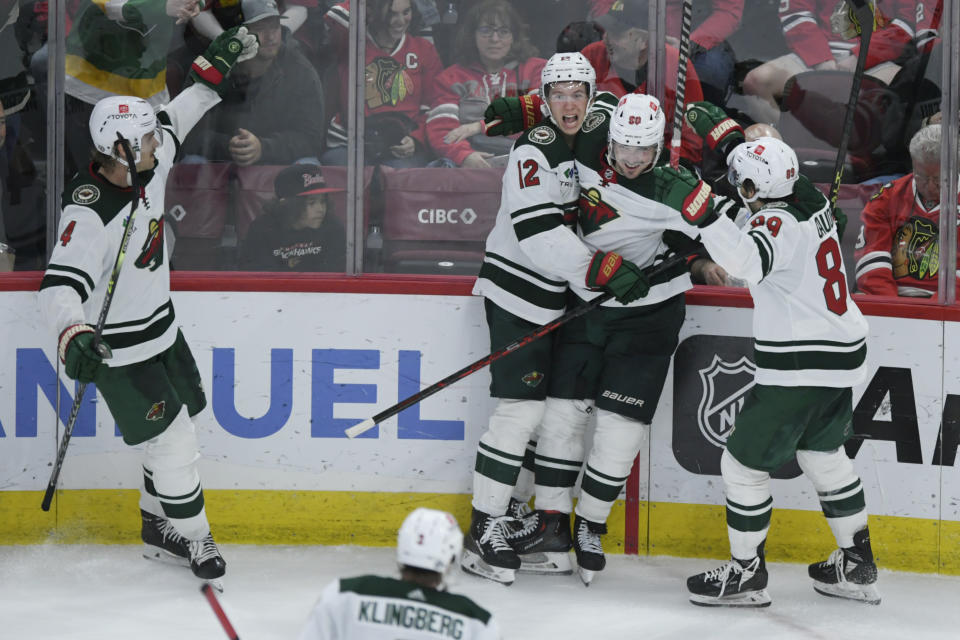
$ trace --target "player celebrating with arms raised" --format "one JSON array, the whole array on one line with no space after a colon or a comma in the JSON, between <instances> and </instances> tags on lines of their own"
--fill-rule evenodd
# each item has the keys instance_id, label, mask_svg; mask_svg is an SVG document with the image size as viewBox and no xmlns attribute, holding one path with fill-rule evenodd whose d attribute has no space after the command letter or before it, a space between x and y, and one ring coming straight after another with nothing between
<instances>
[{"instance_id":1,"label":"player celebrating with arms raised","mask_svg":"<svg viewBox=\"0 0 960 640\"><path fill-rule=\"evenodd\" d=\"M88 123L95 147L94 160L65 186L58 239L37 295L41 309L59 335L59 356L69 377L84 383L95 382L128 445L145 444L140 502L145 557L187 564L198 578L215 581L225 574L225 564L210 532L197 465L199 448L193 419L206 405L198 368L176 321L170 294L168 255L164 242L164 202L166 181L181 141L207 110L219 102L221 84L235 63L257 55L257 38L241 26L223 32L193 64L191 74L196 82L157 113L145 100L129 96L110 96L97 102ZM100 336L90 323L112 302ZM124 246L125 230L130 224L132 229ZM123 260L128 245L134 253Z\"/></svg>"}]
</instances>

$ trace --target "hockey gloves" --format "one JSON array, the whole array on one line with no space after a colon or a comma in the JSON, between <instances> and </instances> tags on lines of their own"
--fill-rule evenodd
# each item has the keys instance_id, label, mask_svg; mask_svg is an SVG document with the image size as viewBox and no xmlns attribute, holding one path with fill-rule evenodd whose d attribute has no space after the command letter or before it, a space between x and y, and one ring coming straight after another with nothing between
<instances>
[{"instance_id":1,"label":"hockey gloves","mask_svg":"<svg viewBox=\"0 0 960 640\"><path fill-rule=\"evenodd\" d=\"M650 285L646 276L638 266L614 252L597 251L594 255L588 268L586 279L586 286L591 289L603 289L613 294L616 300L622 304L629 304L647 295Z\"/></svg>"},{"instance_id":2,"label":"hockey gloves","mask_svg":"<svg viewBox=\"0 0 960 640\"><path fill-rule=\"evenodd\" d=\"M93 346L94 330L89 324L76 324L68 327L61 333L58 345L58 352L60 359L64 364L66 373L69 377L83 383L89 383L94 381L104 358L109 358L111 354L108 346L101 340L99 350L95 350Z\"/></svg>"},{"instance_id":3,"label":"hockey gloves","mask_svg":"<svg viewBox=\"0 0 960 640\"><path fill-rule=\"evenodd\" d=\"M248 32L246 26L239 26L227 30L220 34L208 47L205 52L196 58L191 65L190 76L194 81L202 83L219 93L225 89L224 80L235 64L252 58L256 55L259 45L257 38L254 34Z\"/></svg>"},{"instance_id":4,"label":"hockey gloves","mask_svg":"<svg viewBox=\"0 0 960 640\"><path fill-rule=\"evenodd\" d=\"M660 166L655 169L656 182L655 193L656 200L680 212L685 221L693 226L704 227L716 220L717 216L711 196L712 192L708 184L686 169L674 169L668 166Z\"/></svg>"},{"instance_id":5,"label":"hockey gloves","mask_svg":"<svg viewBox=\"0 0 960 640\"><path fill-rule=\"evenodd\" d=\"M710 149L718 151L724 155L735 146L743 142L745 138L742 127L725 113L722 109L708 102L700 102L690 104L685 113L685 118L690 125L702 139L706 140Z\"/></svg>"},{"instance_id":6,"label":"hockey gloves","mask_svg":"<svg viewBox=\"0 0 960 640\"><path fill-rule=\"evenodd\" d=\"M528 94L519 97L495 98L484 112L485 131L487 136L497 136L510 135L521 132L528 128L537 124L542 120L542 114L541 107L543 103L542 99L534 94Z\"/></svg>"}]
</instances>

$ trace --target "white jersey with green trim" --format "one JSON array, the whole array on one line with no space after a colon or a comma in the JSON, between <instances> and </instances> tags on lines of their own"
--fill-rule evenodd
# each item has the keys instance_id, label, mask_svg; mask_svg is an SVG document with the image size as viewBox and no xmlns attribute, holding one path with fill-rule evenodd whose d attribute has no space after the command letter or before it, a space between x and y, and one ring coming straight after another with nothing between
<instances>
[{"instance_id":1,"label":"white jersey with green trim","mask_svg":"<svg viewBox=\"0 0 960 640\"><path fill-rule=\"evenodd\" d=\"M515 143L510 153L502 182L501 202L495 225L487 237L484 260L473 293L484 296L511 313L536 324L544 324L560 316L565 310L568 281L584 282L593 253L572 230L576 214L578 184L573 154L554 125L547 123L527 130Z\"/></svg>"},{"instance_id":2,"label":"white jersey with green trim","mask_svg":"<svg viewBox=\"0 0 960 640\"><path fill-rule=\"evenodd\" d=\"M336 580L325 588L320 599L310 614L298 640L395 640L400 637L409 640L499 640L501 635L496 621L490 613L465 596L437 590L399 579L376 576L361 576L354 578Z\"/></svg>"},{"instance_id":3,"label":"white jersey with green trim","mask_svg":"<svg viewBox=\"0 0 960 640\"><path fill-rule=\"evenodd\" d=\"M177 333L174 309L170 298L169 261L165 246L163 220L166 182L181 140L209 108L219 102L219 96L206 86L198 83L185 90L157 114L163 134L156 152L156 167L140 173L142 194L133 218L133 228L103 331L103 340L112 348L113 356L105 364L115 367L142 361L161 352L173 344ZM97 322L130 211L133 191L110 183L92 165L85 168L65 186L56 244L40 286L38 301L43 315L59 335L68 326L80 323L93 325Z\"/></svg>"},{"instance_id":4,"label":"white jersey with green trim","mask_svg":"<svg viewBox=\"0 0 960 640\"><path fill-rule=\"evenodd\" d=\"M799 386L852 387L866 379L866 348L867 322L849 294L836 226L825 196L820 208L811 213L785 202L771 202L750 216L742 231L725 215L701 230L701 237L712 258L732 275L747 282L754 301L753 328L757 383L766 385Z\"/></svg>"}]
</instances>

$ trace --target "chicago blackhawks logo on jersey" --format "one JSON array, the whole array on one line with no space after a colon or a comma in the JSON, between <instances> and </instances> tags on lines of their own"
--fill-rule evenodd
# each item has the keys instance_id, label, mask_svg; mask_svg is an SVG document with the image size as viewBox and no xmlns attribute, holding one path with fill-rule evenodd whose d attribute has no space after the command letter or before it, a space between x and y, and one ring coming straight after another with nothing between
<instances>
[{"instance_id":1,"label":"chicago blackhawks logo on jersey","mask_svg":"<svg viewBox=\"0 0 960 640\"><path fill-rule=\"evenodd\" d=\"M158 219L150 219L149 226L148 235L141 249L141 252L135 262L136 268L148 268L153 271L163 264L164 258L164 229L163 218Z\"/></svg>"},{"instance_id":2,"label":"chicago blackhawks logo on jersey","mask_svg":"<svg viewBox=\"0 0 960 640\"><path fill-rule=\"evenodd\" d=\"M595 188L590 188L581 193L579 200L579 222L583 234L587 235L599 229L604 224L621 216L615 209L603 201L599 190Z\"/></svg>"},{"instance_id":3,"label":"chicago blackhawks logo on jersey","mask_svg":"<svg viewBox=\"0 0 960 640\"><path fill-rule=\"evenodd\" d=\"M939 268L939 230L935 224L928 220L913 216L896 232L891 253L891 259L894 278L908 277L920 280L936 278Z\"/></svg>"},{"instance_id":4,"label":"chicago blackhawks logo on jersey","mask_svg":"<svg viewBox=\"0 0 960 640\"><path fill-rule=\"evenodd\" d=\"M385 57L377 57L365 67L365 99L368 108L373 109L386 105L394 106L403 101L414 89L413 82L403 66L394 59Z\"/></svg>"},{"instance_id":5,"label":"chicago blackhawks logo on jersey","mask_svg":"<svg viewBox=\"0 0 960 640\"><path fill-rule=\"evenodd\" d=\"M707 367L698 371L703 388L697 414L697 420L700 431L709 442L722 448L733 431L734 422L745 401L745 396L754 384L755 364L745 355L735 362L727 362L714 353L713 362Z\"/></svg>"}]
</instances>

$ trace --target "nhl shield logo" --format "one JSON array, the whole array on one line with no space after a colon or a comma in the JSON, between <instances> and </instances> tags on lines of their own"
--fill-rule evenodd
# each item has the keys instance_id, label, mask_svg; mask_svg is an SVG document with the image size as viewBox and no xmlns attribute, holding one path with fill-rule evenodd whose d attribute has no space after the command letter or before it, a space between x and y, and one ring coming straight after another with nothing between
<instances>
[{"instance_id":1,"label":"nhl shield logo","mask_svg":"<svg viewBox=\"0 0 960 640\"><path fill-rule=\"evenodd\" d=\"M744 403L746 394L754 384L755 365L746 355L732 363L724 360L715 353L710 366L697 370L703 387L697 414L697 421L700 430L708 442L723 449L727 439L732 432L736 417Z\"/></svg>"}]
</instances>

